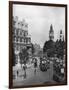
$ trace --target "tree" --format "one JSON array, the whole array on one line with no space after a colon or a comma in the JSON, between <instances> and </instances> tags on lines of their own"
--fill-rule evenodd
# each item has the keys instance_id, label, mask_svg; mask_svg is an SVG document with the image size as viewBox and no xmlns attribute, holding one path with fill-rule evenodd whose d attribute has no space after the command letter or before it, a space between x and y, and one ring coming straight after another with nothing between
<instances>
[{"instance_id":1,"label":"tree","mask_svg":"<svg viewBox=\"0 0 69 90\"><path fill-rule=\"evenodd\" d=\"M58 59L59 57L63 58L64 52L64 47L65 49L64 45L64 41L61 40L61 39L58 41L56 41L55 45L55 49Z\"/></svg>"},{"instance_id":2,"label":"tree","mask_svg":"<svg viewBox=\"0 0 69 90\"><path fill-rule=\"evenodd\" d=\"M23 50L19 53L20 59L21 66L23 64L26 64L28 60L28 54L27 49L21 49Z\"/></svg>"},{"instance_id":3,"label":"tree","mask_svg":"<svg viewBox=\"0 0 69 90\"><path fill-rule=\"evenodd\" d=\"M35 50L33 43L32 46L32 54L34 54Z\"/></svg>"},{"instance_id":4,"label":"tree","mask_svg":"<svg viewBox=\"0 0 69 90\"><path fill-rule=\"evenodd\" d=\"M55 52L55 42L51 40L47 41L46 41L43 48L43 53L46 53L47 52L48 57L53 57Z\"/></svg>"}]
</instances>

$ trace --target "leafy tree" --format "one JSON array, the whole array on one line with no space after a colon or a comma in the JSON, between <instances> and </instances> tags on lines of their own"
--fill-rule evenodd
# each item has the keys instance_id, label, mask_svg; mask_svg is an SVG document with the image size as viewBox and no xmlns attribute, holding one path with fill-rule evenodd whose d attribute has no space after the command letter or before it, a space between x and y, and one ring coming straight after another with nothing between
<instances>
[{"instance_id":1,"label":"leafy tree","mask_svg":"<svg viewBox=\"0 0 69 90\"><path fill-rule=\"evenodd\" d=\"M51 40L47 41L46 41L43 48L43 53L46 53L47 52L48 57L53 57L54 56L55 48L55 42L54 42Z\"/></svg>"},{"instance_id":2,"label":"leafy tree","mask_svg":"<svg viewBox=\"0 0 69 90\"><path fill-rule=\"evenodd\" d=\"M28 60L28 54L27 49L21 49L23 50L19 53L20 59L21 66L23 64L26 64Z\"/></svg>"},{"instance_id":3,"label":"leafy tree","mask_svg":"<svg viewBox=\"0 0 69 90\"><path fill-rule=\"evenodd\" d=\"M34 54L35 50L33 43L32 46L32 54Z\"/></svg>"},{"instance_id":4,"label":"leafy tree","mask_svg":"<svg viewBox=\"0 0 69 90\"><path fill-rule=\"evenodd\" d=\"M58 40L55 42L54 42L51 40L45 42L43 49L43 53L47 52L48 57L51 57L55 55L53 54L57 54L58 59L59 57L63 58L65 45L64 39L63 42L60 38L60 40Z\"/></svg>"},{"instance_id":5,"label":"leafy tree","mask_svg":"<svg viewBox=\"0 0 69 90\"><path fill-rule=\"evenodd\" d=\"M57 54L57 57L59 57L63 58L64 52L64 47L65 49L64 45L64 41L61 41L61 39L57 42L56 40L55 46L55 50Z\"/></svg>"}]
</instances>

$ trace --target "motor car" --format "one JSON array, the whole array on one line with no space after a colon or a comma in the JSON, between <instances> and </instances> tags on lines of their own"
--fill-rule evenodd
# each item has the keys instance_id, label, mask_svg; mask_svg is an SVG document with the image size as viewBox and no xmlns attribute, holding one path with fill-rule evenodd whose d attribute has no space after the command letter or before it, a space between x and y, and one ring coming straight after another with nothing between
<instances>
[{"instance_id":1,"label":"motor car","mask_svg":"<svg viewBox=\"0 0 69 90\"><path fill-rule=\"evenodd\" d=\"M45 58L40 58L40 70L43 71L47 71L50 67L50 63L48 59L44 57Z\"/></svg>"}]
</instances>

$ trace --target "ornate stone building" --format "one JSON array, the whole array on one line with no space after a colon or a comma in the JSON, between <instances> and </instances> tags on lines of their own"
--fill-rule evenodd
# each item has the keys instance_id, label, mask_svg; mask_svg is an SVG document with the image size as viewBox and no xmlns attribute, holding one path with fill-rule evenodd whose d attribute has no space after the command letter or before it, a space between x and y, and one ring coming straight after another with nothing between
<instances>
[{"instance_id":1,"label":"ornate stone building","mask_svg":"<svg viewBox=\"0 0 69 90\"><path fill-rule=\"evenodd\" d=\"M29 50L32 46L31 41L31 37L28 33L28 25L24 19L21 21L20 22L17 16L15 17L13 17L13 48L15 55L17 58L17 62L20 62L18 61L19 59L19 54L21 51L22 50L25 48ZM31 51L31 50L30 49L30 51Z\"/></svg>"},{"instance_id":2,"label":"ornate stone building","mask_svg":"<svg viewBox=\"0 0 69 90\"><path fill-rule=\"evenodd\" d=\"M28 33L28 25L24 19L21 21L19 21L17 15L14 19L13 17L13 42L14 48L16 51L20 51L24 48L30 48L31 46L31 38L29 34Z\"/></svg>"}]
</instances>

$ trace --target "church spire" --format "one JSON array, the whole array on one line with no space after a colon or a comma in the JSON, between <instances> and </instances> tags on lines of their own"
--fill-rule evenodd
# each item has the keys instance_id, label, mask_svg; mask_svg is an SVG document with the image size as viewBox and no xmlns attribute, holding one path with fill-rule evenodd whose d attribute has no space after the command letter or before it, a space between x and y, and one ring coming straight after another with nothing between
<instances>
[{"instance_id":1,"label":"church spire","mask_svg":"<svg viewBox=\"0 0 69 90\"><path fill-rule=\"evenodd\" d=\"M50 33L53 32L53 27L51 23L50 29Z\"/></svg>"},{"instance_id":2,"label":"church spire","mask_svg":"<svg viewBox=\"0 0 69 90\"><path fill-rule=\"evenodd\" d=\"M49 34L49 39L52 40L54 39L54 32L52 24L51 23Z\"/></svg>"}]
</instances>

